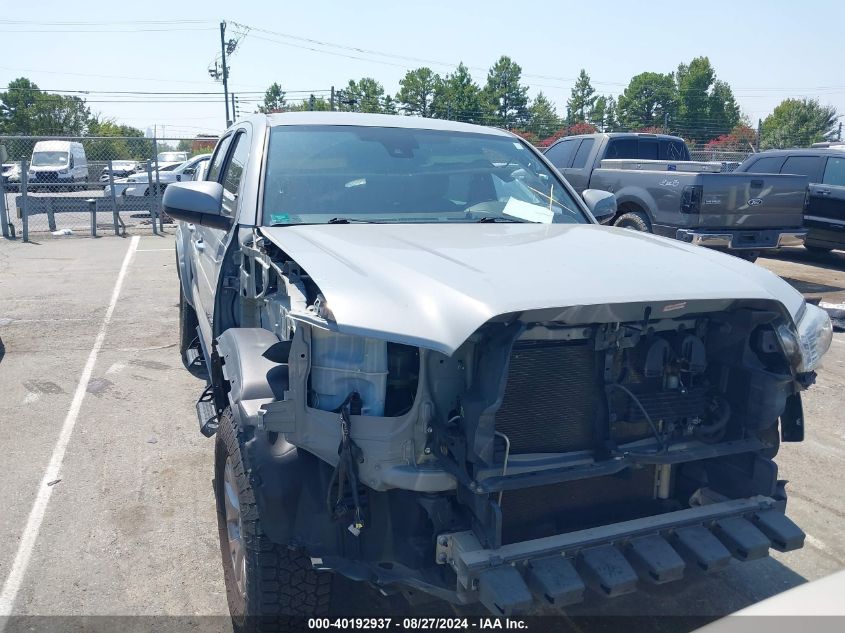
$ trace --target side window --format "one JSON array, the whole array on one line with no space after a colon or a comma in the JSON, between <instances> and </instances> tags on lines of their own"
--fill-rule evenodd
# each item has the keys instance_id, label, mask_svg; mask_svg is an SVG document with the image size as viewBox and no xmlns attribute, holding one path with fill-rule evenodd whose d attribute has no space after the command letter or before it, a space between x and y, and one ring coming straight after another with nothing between
<instances>
[{"instance_id":1,"label":"side window","mask_svg":"<svg viewBox=\"0 0 845 633\"><path fill-rule=\"evenodd\" d=\"M609 159L630 159L637 158L637 138L618 138L616 139L611 139L608 143L607 149L604 158Z\"/></svg>"},{"instance_id":2,"label":"side window","mask_svg":"<svg viewBox=\"0 0 845 633\"><path fill-rule=\"evenodd\" d=\"M224 214L231 216L235 215L237 204L237 200L243 175L249 155L249 139L246 133L241 132L235 136L234 145L230 158L226 166L222 182L224 188L222 205Z\"/></svg>"},{"instance_id":3,"label":"side window","mask_svg":"<svg viewBox=\"0 0 845 633\"><path fill-rule=\"evenodd\" d=\"M590 138L588 139L584 139L575 154L572 168L581 169L585 167L589 156L594 145L594 139Z\"/></svg>"},{"instance_id":4,"label":"side window","mask_svg":"<svg viewBox=\"0 0 845 633\"><path fill-rule=\"evenodd\" d=\"M818 183L821 179L821 157L813 156L790 156L784 163L780 171L781 174L795 174L809 177L810 183Z\"/></svg>"},{"instance_id":5,"label":"side window","mask_svg":"<svg viewBox=\"0 0 845 633\"><path fill-rule=\"evenodd\" d=\"M845 186L845 158L841 157L829 157L825 169L822 183L837 186Z\"/></svg>"},{"instance_id":6,"label":"side window","mask_svg":"<svg viewBox=\"0 0 845 633\"><path fill-rule=\"evenodd\" d=\"M230 145L233 137L234 136L230 135L221 140L218 144L212 159L212 161L207 174L206 180L211 181L219 181L219 177Z\"/></svg>"},{"instance_id":7,"label":"side window","mask_svg":"<svg viewBox=\"0 0 845 633\"><path fill-rule=\"evenodd\" d=\"M556 144L545 153L546 157L551 161L553 165L559 169L567 168L570 164L573 156L577 147L580 142L580 139L563 140Z\"/></svg>"},{"instance_id":8,"label":"side window","mask_svg":"<svg viewBox=\"0 0 845 633\"><path fill-rule=\"evenodd\" d=\"M780 173L781 167L783 165L785 158L784 156L770 156L758 159L750 165L746 171L750 173L762 173L775 174Z\"/></svg>"},{"instance_id":9,"label":"side window","mask_svg":"<svg viewBox=\"0 0 845 633\"><path fill-rule=\"evenodd\" d=\"M639 140L637 154L637 158L644 160L657 160L659 156L659 148L657 140Z\"/></svg>"}]
</instances>

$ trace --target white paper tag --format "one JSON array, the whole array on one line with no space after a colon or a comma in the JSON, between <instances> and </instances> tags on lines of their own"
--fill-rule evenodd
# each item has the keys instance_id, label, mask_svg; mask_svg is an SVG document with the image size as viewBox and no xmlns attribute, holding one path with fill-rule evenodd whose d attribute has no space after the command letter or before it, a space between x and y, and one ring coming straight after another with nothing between
<instances>
[{"instance_id":1,"label":"white paper tag","mask_svg":"<svg viewBox=\"0 0 845 633\"><path fill-rule=\"evenodd\" d=\"M502 211L502 214L508 216L532 222L551 224L554 214L549 208L533 204L510 197Z\"/></svg>"}]
</instances>

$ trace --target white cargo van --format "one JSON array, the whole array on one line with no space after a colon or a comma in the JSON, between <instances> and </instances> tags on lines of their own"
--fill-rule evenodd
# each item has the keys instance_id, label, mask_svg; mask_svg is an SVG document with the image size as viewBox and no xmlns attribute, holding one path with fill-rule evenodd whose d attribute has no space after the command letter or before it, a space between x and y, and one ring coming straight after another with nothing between
<instances>
[{"instance_id":1,"label":"white cargo van","mask_svg":"<svg viewBox=\"0 0 845 633\"><path fill-rule=\"evenodd\" d=\"M29 169L27 174L29 185L33 188L37 188L42 185L66 185L70 188L86 188L89 176L87 160L82 143L59 140L38 141L34 146ZM50 187L56 189L59 187Z\"/></svg>"}]
</instances>

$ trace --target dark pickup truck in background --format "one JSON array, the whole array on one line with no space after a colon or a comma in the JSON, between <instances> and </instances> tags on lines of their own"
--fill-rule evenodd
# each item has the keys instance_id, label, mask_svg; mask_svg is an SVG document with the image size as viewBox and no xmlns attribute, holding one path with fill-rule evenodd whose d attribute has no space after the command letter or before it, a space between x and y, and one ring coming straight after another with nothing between
<instances>
[{"instance_id":1,"label":"dark pickup truck in background","mask_svg":"<svg viewBox=\"0 0 845 633\"><path fill-rule=\"evenodd\" d=\"M566 137L549 147L544 153L579 193L587 189L605 190L616 194L619 211L609 224L649 232L727 251L753 260L760 251L802 244L806 234L803 224L803 211L806 203L808 180L806 176L769 174L721 173L721 163L690 161L689 151L682 138L666 135L627 133L601 133Z\"/></svg>"},{"instance_id":2,"label":"dark pickup truck in background","mask_svg":"<svg viewBox=\"0 0 845 633\"><path fill-rule=\"evenodd\" d=\"M749 157L737 168L737 172L752 174L798 174L809 178L809 197L804 219L808 232L805 247L812 252L825 252L835 249L845 249L845 145L824 147L815 147L808 149L774 150L758 153Z\"/></svg>"}]
</instances>

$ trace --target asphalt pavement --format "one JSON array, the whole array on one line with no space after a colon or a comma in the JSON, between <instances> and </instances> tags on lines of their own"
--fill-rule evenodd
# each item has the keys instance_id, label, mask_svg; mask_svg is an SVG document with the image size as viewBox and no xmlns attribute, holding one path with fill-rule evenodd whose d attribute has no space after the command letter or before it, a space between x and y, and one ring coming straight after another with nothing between
<instances>
[{"instance_id":1,"label":"asphalt pavement","mask_svg":"<svg viewBox=\"0 0 845 633\"><path fill-rule=\"evenodd\" d=\"M0 451L4 482L0 492L0 614L17 616L6 623L26 629L39 628L23 616L67 617L72 616L169 616L181 629L228 630L211 479L213 443L198 433L193 404L204 385L183 369L176 346L178 288L172 235L92 239L47 237L33 244L0 240ZM789 480L789 514L808 534L804 549L748 563L735 563L722 573L610 600L596 599L572 611L576 615L646 615L644 628L688 631L683 619L662 620L659 615L718 617L798 585L845 568L845 488L841 483L845 458L845 334L836 334L815 386L804 395L807 441L782 446L778 459L781 477ZM813 298L845 296L845 257L837 254L818 259L797 250L757 262L783 276ZM368 614L385 607L376 598L349 600L350 614ZM407 607L418 616L443 606ZM610 625L596 620L596 631Z\"/></svg>"}]
</instances>

